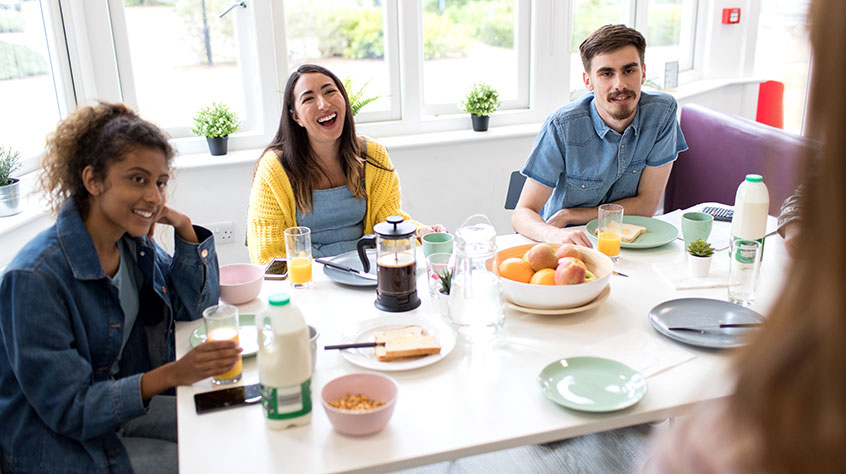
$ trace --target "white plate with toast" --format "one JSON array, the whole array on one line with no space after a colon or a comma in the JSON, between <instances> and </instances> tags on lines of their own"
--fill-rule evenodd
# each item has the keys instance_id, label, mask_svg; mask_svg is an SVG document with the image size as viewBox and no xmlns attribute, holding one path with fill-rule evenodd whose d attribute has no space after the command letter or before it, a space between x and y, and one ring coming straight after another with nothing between
<instances>
[{"instance_id":1,"label":"white plate with toast","mask_svg":"<svg viewBox=\"0 0 846 474\"><path fill-rule=\"evenodd\" d=\"M364 368L385 371L402 371L420 368L436 363L446 357L455 348L456 338L454 332L444 322L424 320L414 316L402 316L390 315L366 321L356 326L341 342L346 343L376 342L385 337L394 337L384 347L347 349L341 351L341 355L349 362ZM429 353L424 355L414 355L392 359L394 355L402 356L417 352ZM439 346L438 353L432 353ZM390 360L379 360L379 357L385 358Z\"/></svg>"},{"instance_id":2,"label":"white plate with toast","mask_svg":"<svg viewBox=\"0 0 846 474\"><path fill-rule=\"evenodd\" d=\"M625 237L621 243L622 248L644 249L658 247L669 243L676 239L679 230L672 224L657 219L641 216L623 216L624 224L628 224L628 229L623 230L630 230L634 239L627 241ZM587 223L585 227L585 231L591 239L596 239L595 234L597 226L597 220L595 219Z\"/></svg>"}]
</instances>

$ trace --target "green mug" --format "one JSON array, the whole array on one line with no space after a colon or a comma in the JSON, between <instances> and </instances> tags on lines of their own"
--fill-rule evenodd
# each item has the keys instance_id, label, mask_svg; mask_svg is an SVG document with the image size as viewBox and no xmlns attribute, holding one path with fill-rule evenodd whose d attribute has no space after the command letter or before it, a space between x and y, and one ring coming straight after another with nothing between
<instances>
[{"instance_id":1,"label":"green mug","mask_svg":"<svg viewBox=\"0 0 846 474\"><path fill-rule=\"evenodd\" d=\"M453 242L454 238L452 234L440 232L432 232L421 237L424 255L427 257L430 255L436 253L444 253L451 254L453 250Z\"/></svg>"},{"instance_id":2,"label":"green mug","mask_svg":"<svg viewBox=\"0 0 846 474\"><path fill-rule=\"evenodd\" d=\"M681 223L682 229L682 233L684 240L685 250L687 250L691 242L700 239L707 241L711 231L713 223L713 216L702 212L688 212L683 214Z\"/></svg>"}]
</instances>

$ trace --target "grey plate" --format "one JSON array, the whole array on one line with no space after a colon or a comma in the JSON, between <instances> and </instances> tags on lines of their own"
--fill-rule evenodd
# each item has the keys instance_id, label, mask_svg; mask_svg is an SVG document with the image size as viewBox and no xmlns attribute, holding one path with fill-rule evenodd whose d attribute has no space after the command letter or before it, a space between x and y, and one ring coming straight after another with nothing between
<instances>
[{"instance_id":1,"label":"grey plate","mask_svg":"<svg viewBox=\"0 0 846 474\"><path fill-rule=\"evenodd\" d=\"M338 283L351 286L370 287L376 287L377 281L360 277L353 273L340 270L324 265L322 270L329 278ZM352 251L333 257L327 259L333 262L344 265L359 270L363 270L357 251ZM368 250L367 255L370 262L370 272L375 274L376 264L376 254L375 250Z\"/></svg>"},{"instance_id":2,"label":"grey plate","mask_svg":"<svg viewBox=\"0 0 846 474\"><path fill-rule=\"evenodd\" d=\"M657 331L672 339L691 345L708 348L734 348L744 346L747 342L747 338L759 329L756 328L717 328L700 331L676 330L668 330L667 327L692 326L717 326L722 323L759 323L764 321L763 316L748 308L725 301L702 298L684 298L664 302L653 308L649 313L650 322Z\"/></svg>"}]
</instances>

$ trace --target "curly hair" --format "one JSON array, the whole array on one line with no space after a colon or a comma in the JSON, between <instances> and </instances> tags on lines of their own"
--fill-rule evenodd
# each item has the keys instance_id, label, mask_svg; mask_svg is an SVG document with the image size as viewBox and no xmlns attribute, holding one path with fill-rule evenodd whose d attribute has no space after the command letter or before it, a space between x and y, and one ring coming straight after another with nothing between
<instances>
[{"instance_id":1,"label":"curly hair","mask_svg":"<svg viewBox=\"0 0 846 474\"><path fill-rule=\"evenodd\" d=\"M41 179L41 186L45 192L47 201L55 213L69 199L73 199L81 215L86 218L90 207L89 194L83 183L81 172L90 165L96 178L103 181L110 166L124 159L131 150L138 148L146 148L162 151L169 166L175 153L168 141L168 136L155 125L141 118L138 114L122 103L109 103L101 102L96 105L80 107L59 124L56 130L48 135L43 162L44 172Z\"/></svg>"}]
</instances>

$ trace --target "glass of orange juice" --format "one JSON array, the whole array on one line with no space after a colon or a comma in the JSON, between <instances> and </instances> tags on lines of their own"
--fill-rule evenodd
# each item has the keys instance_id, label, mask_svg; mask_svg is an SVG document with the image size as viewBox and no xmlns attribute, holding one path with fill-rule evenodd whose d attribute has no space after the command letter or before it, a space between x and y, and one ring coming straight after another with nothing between
<instances>
[{"instance_id":1,"label":"glass of orange juice","mask_svg":"<svg viewBox=\"0 0 846 474\"><path fill-rule=\"evenodd\" d=\"M312 257L311 232L308 227L299 226L287 228L284 232L284 236L288 267L288 278L293 288L310 288L312 285Z\"/></svg>"},{"instance_id":2,"label":"glass of orange juice","mask_svg":"<svg viewBox=\"0 0 846 474\"><path fill-rule=\"evenodd\" d=\"M215 305L205 309L202 314L205 325L207 340L233 340L239 344L239 313L237 307L230 305ZM235 382L239 381L242 375L242 360L239 354L237 363L229 370L213 377L212 382L216 385Z\"/></svg>"},{"instance_id":3,"label":"glass of orange juice","mask_svg":"<svg viewBox=\"0 0 846 474\"><path fill-rule=\"evenodd\" d=\"M604 204L599 206L597 227L598 231L598 250L604 254L610 257L616 262L619 258L622 232L623 216L623 206L616 204Z\"/></svg>"}]
</instances>

